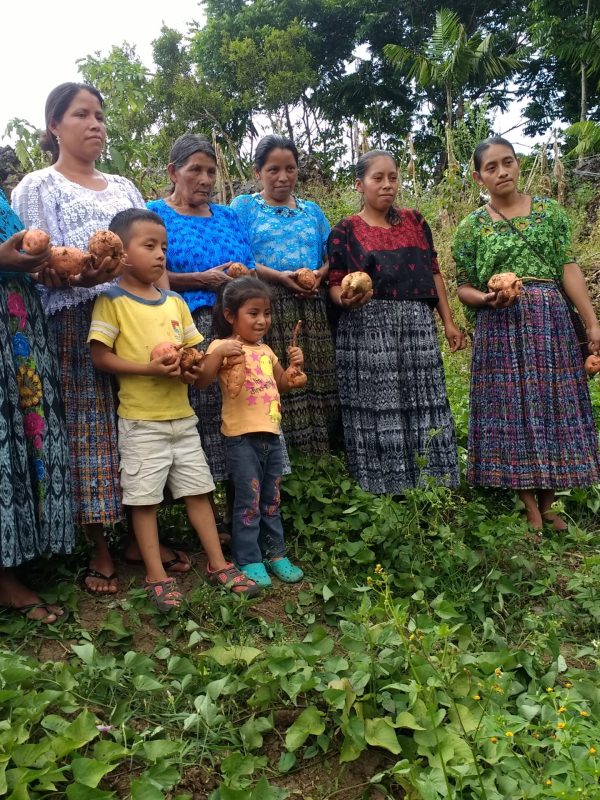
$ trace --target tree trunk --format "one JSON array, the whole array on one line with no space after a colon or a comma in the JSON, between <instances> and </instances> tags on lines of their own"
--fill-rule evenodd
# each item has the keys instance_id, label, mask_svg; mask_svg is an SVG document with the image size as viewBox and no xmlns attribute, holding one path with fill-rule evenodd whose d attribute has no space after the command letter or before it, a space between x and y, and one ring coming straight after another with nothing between
<instances>
[{"instance_id":1,"label":"tree trunk","mask_svg":"<svg viewBox=\"0 0 600 800\"><path fill-rule=\"evenodd\" d=\"M290 116L288 104L284 104L284 108L286 123L289 139L293 141L294 138L293 133L293 129Z\"/></svg>"},{"instance_id":2,"label":"tree trunk","mask_svg":"<svg viewBox=\"0 0 600 800\"><path fill-rule=\"evenodd\" d=\"M587 84L586 65L584 62L580 62L581 89L580 100L580 121L583 122L587 120Z\"/></svg>"},{"instance_id":3,"label":"tree trunk","mask_svg":"<svg viewBox=\"0 0 600 800\"><path fill-rule=\"evenodd\" d=\"M450 84L446 84L446 102L447 106L446 111L447 116L446 125L447 156L448 164L448 169L453 169L456 163L453 150L452 129L452 93Z\"/></svg>"}]
</instances>

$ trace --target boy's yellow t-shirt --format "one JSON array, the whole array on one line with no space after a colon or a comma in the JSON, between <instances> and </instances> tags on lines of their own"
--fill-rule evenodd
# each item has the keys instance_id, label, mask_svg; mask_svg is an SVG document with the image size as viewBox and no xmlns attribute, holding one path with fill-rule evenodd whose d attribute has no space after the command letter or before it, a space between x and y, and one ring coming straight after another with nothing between
<instances>
[{"instance_id":1,"label":"boy's yellow t-shirt","mask_svg":"<svg viewBox=\"0 0 600 800\"><path fill-rule=\"evenodd\" d=\"M220 370L218 377L223 398L221 432L226 436L236 436L258 432L280 433L281 409L279 391L273 375L273 369L278 360L274 352L265 344L250 345L244 344L246 379L238 396L232 399L227 392L226 379L226 370ZM226 340L212 340L207 350L207 354L211 353L216 347Z\"/></svg>"},{"instance_id":2,"label":"boy's yellow t-shirt","mask_svg":"<svg viewBox=\"0 0 600 800\"><path fill-rule=\"evenodd\" d=\"M91 325L87 341L97 340L111 348L119 356L132 362L149 363L152 349L158 344L164 342L183 343L186 347L196 345L203 341L203 337L196 328L187 305L181 296L174 292L160 289L161 296L156 301L144 300L117 286L112 287L97 298L93 308ZM128 419L153 420L172 420L185 418L195 414L188 400L188 387L178 379L159 376L127 375L116 375L119 386L119 404L117 412L119 416Z\"/></svg>"}]
</instances>

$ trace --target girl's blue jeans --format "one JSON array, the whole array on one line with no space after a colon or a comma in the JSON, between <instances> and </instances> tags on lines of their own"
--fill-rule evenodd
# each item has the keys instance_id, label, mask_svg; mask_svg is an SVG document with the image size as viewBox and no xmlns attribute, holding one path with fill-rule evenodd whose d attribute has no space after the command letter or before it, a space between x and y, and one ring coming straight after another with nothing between
<instances>
[{"instance_id":1,"label":"girl's blue jeans","mask_svg":"<svg viewBox=\"0 0 600 800\"><path fill-rule=\"evenodd\" d=\"M279 436L271 433L251 433L240 436L226 437L228 471L233 482L235 494L232 524L232 554L236 563L240 566L285 555L284 533L280 515L280 487L283 465L283 454Z\"/></svg>"}]
</instances>

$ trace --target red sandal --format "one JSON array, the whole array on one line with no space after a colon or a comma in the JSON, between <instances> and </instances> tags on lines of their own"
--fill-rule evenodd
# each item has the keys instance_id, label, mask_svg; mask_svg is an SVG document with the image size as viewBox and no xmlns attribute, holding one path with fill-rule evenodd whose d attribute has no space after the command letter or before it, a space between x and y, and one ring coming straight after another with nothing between
<instances>
[{"instance_id":1,"label":"red sandal","mask_svg":"<svg viewBox=\"0 0 600 800\"><path fill-rule=\"evenodd\" d=\"M250 579L232 563L227 563L225 567L219 570L213 570L207 565L206 573L208 582L229 589L236 595L243 595L248 598L256 597L260 592L260 588L254 581Z\"/></svg>"},{"instance_id":2,"label":"red sandal","mask_svg":"<svg viewBox=\"0 0 600 800\"><path fill-rule=\"evenodd\" d=\"M162 613L167 613L181 606L182 595L177 586L176 582L172 577L162 581L149 582L146 578L145 588L148 599L155 608Z\"/></svg>"}]
</instances>

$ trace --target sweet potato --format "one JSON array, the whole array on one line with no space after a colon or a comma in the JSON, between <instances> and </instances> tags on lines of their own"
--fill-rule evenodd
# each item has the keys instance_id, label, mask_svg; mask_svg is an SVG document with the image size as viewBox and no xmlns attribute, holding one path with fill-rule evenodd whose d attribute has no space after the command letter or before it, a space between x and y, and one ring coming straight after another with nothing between
<instances>
[{"instance_id":1,"label":"sweet potato","mask_svg":"<svg viewBox=\"0 0 600 800\"><path fill-rule=\"evenodd\" d=\"M204 357L204 353L198 350L194 347L183 348L180 354L180 367L183 372L190 371L192 368L201 363Z\"/></svg>"},{"instance_id":2,"label":"sweet potato","mask_svg":"<svg viewBox=\"0 0 600 800\"><path fill-rule=\"evenodd\" d=\"M88 249L90 253L96 259L95 263L100 264L105 258L109 258L115 263L115 269L119 267L123 258L124 249L123 244L119 236L111 231L107 230L99 230L89 238Z\"/></svg>"},{"instance_id":3,"label":"sweet potato","mask_svg":"<svg viewBox=\"0 0 600 800\"><path fill-rule=\"evenodd\" d=\"M164 363L169 365L177 362L180 357L179 351L176 345L172 342L163 342L154 346L151 352L150 360L152 361L167 355L168 357Z\"/></svg>"},{"instance_id":4,"label":"sweet potato","mask_svg":"<svg viewBox=\"0 0 600 800\"><path fill-rule=\"evenodd\" d=\"M494 274L488 282L488 290L497 294L497 299L503 303L513 299L517 299L521 294L523 285L521 280L517 277L515 273L510 272Z\"/></svg>"},{"instance_id":5,"label":"sweet potato","mask_svg":"<svg viewBox=\"0 0 600 800\"><path fill-rule=\"evenodd\" d=\"M78 275L86 267L92 264L92 258L89 253L85 253L77 248L64 246L62 247L52 247L49 265L58 274L64 277L70 277Z\"/></svg>"},{"instance_id":6,"label":"sweet potato","mask_svg":"<svg viewBox=\"0 0 600 800\"><path fill-rule=\"evenodd\" d=\"M224 361L222 369L225 371L225 381L228 394L232 400L238 396L245 381L246 374L245 361L245 355L227 357Z\"/></svg>"},{"instance_id":7,"label":"sweet potato","mask_svg":"<svg viewBox=\"0 0 600 800\"><path fill-rule=\"evenodd\" d=\"M313 271L307 268L302 268L293 273L293 277L301 288L308 291L312 290L316 284L316 279Z\"/></svg>"},{"instance_id":8,"label":"sweet potato","mask_svg":"<svg viewBox=\"0 0 600 800\"><path fill-rule=\"evenodd\" d=\"M289 366L285 372L287 382L290 388L302 388L307 382L307 376L298 366ZM298 320L293 330L291 342L291 348L297 347L297 341L302 325L302 321Z\"/></svg>"},{"instance_id":9,"label":"sweet potato","mask_svg":"<svg viewBox=\"0 0 600 800\"><path fill-rule=\"evenodd\" d=\"M342 290L341 297L345 299L352 299L360 295L364 295L373 289L372 281L368 273L360 271L356 271L348 274L342 279L341 286Z\"/></svg>"},{"instance_id":10,"label":"sweet potato","mask_svg":"<svg viewBox=\"0 0 600 800\"><path fill-rule=\"evenodd\" d=\"M45 231L38 229L30 229L25 234L22 243L22 248L28 255L38 255L44 252L50 245L50 238Z\"/></svg>"},{"instance_id":11,"label":"sweet potato","mask_svg":"<svg viewBox=\"0 0 600 800\"><path fill-rule=\"evenodd\" d=\"M588 375L593 376L600 372L600 356L596 355L591 355L587 357L584 365L586 371Z\"/></svg>"},{"instance_id":12,"label":"sweet potato","mask_svg":"<svg viewBox=\"0 0 600 800\"><path fill-rule=\"evenodd\" d=\"M230 265L226 271L228 276L232 278L236 278L247 275L251 272L243 263L235 262Z\"/></svg>"}]
</instances>

